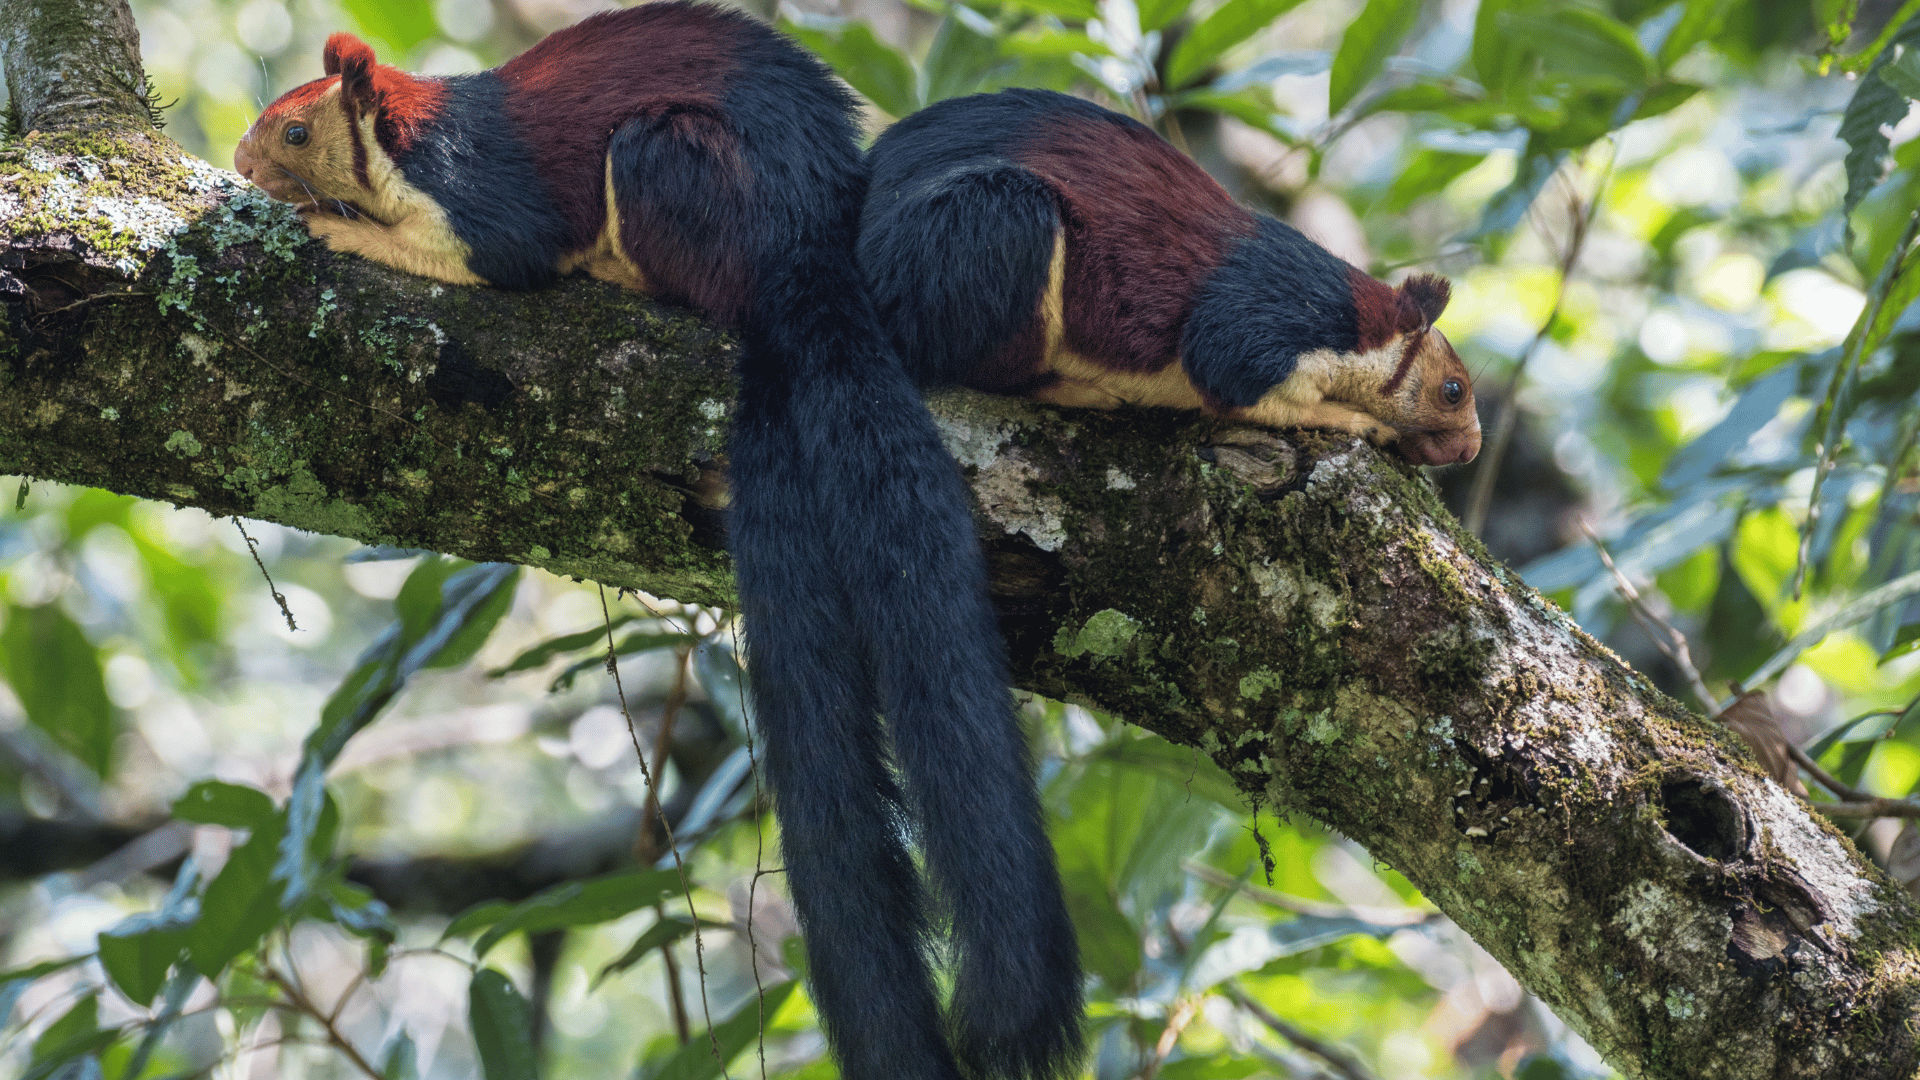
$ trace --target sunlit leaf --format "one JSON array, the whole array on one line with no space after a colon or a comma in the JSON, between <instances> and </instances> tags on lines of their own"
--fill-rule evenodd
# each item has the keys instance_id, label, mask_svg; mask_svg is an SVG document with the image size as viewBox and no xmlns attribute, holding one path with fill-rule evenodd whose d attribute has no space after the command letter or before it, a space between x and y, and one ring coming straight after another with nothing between
<instances>
[{"instance_id":1,"label":"sunlit leaf","mask_svg":"<svg viewBox=\"0 0 1920 1080\"><path fill-rule=\"evenodd\" d=\"M424 0L344 0L344 6L364 33L395 49L407 51L436 34L437 27L432 4ZM404 56L387 56L380 58L389 64L405 64Z\"/></svg>"}]
</instances>

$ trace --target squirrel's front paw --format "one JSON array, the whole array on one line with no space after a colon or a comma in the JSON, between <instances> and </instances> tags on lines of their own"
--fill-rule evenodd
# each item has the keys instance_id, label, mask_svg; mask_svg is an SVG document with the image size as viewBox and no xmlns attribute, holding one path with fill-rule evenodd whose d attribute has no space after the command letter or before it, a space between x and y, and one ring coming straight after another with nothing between
<instances>
[{"instance_id":1,"label":"squirrel's front paw","mask_svg":"<svg viewBox=\"0 0 1920 1080\"><path fill-rule=\"evenodd\" d=\"M1372 444L1377 447L1388 445L1398 441L1401 433L1396 429L1378 421L1369 420L1358 432Z\"/></svg>"}]
</instances>

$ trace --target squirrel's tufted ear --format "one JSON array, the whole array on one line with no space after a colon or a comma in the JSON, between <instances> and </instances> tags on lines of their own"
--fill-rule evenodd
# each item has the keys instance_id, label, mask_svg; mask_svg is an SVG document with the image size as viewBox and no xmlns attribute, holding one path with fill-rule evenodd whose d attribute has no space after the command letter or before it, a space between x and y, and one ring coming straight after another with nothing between
<instances>
[{"instance_id":1,"label":"squirrel's tufted ear","mask_svg":"<svg viewBox=\"0 0 1920 1080\"><path fill-rule=\"evenodd\" d=\"M327 39L323 54L323 69L326 75L340 75L343 98L356 112L365 112L374 106L373 70L375 65L375 55L371 47L350 33L336 32Z\"/></svg>"},{"instance_id":2,"label":"squirrel's tufted ear","mask_svg":"<svg viewBox=\"0 0 1920 1080\"><path fill-rule=\"evenodd\" d=\"M1450 283L1446 278L1433 274L1415 274L1406 279L1400 287L1401 295L1411 304L1403 303L1402 308L1410 306L1421 314L1426 326L1431 326L1443 313L1450 299Z\"/></svg>"}]
</instances>

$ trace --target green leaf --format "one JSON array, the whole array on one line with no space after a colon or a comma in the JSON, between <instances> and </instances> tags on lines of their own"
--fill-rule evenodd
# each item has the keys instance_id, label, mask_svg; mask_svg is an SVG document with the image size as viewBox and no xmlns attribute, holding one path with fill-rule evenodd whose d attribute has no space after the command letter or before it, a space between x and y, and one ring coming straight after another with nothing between
<instances>
[{"instance_id":1,"label":"green leaf","mask_svg":"<svg viewBox=\"0 0 1920 1080\"><path fill-rule=\"evenodd\" d=\"M1244 41L1298 4L1301 0L1228 0L1176 44L1166 66L1165 85L1170 90L1183 89L1223 59L1227 51ZM1142 30L1164 26L1164 22L1148 27L1144 9L1142 15ZM1405 2L1417 7L1418 0L1390 0L1396 3ZM1156 10L1153 17L1158 18L1163 14Z\"/></svg>"},{"instance_id":2,"label":"green leaf","mask_svg":"<svg viewBox=\"0 0 1920 1080\"><path fill-rule=\"evenodd\" d=\"M197 902L189 913L171 915L152 913L131 917L97 936L99 960L113 982L129 1000L145 1008L166 981L167 972L179 958L185 946L189 929L197 913Z\"/></svg>"},{"instance_id":3,"label":"green leaf","mask_svg":"<svg viewBox=\"0 0 1920 1080\"><path fill-rule=\"evenodd\" d=\"M1100 16L1099 5L1092 0L1006 0L1008 6L1035 14L1051 16L1061 20L1082 23L1097 20ZM1142 29L1152 29L1143 25Z\"/></svg>"},{"instance_id":4,"label":"green leaf","mask_svg":"<svg viewBox=\"0 0 1920 1080\"><path fill-rule=\"evenodd\" d=\"M1479 226L1455 239L1471 240L1507 232L1521 220L1540 191L1551 178L1567 155L1565 151L1548 148L1544 139L1537 133L1530 138L1528 147L1523 151L1513 180L1490 200L1483 210Z\"/></svg>"},{"instance_id":5,"label":"green leaf","mask_svg":"<svg viewBox=\"0 0 1920 1080\"><path fill-rule=\"evenodd\" d=\"M1652 78L1653 62L1641 48L1631 29L1613 18L1588 8L1564 7L1548 15L1525 14L1510 10L1497 17L1502 31L1527 41L1530 49L1538 53L1550 78L1591 77L1611 80L1628 90L1642 89Z\"/></svg>"},{"instance_id":6,"label":"green leaf","mask_svg":"<svg viewBox=\"0 0 1920 1080\"><path fill-rule=\"evenodd\" d=\"M309 752L297 773L285 810L285 828L278 845L278 857L272 871L273 880L282 884L282 905L291 911L304 903L312 891L321 868L330 856L339 821L338 808L324 788L324 768Z\"/></svg>"},{"instance_id":7,"label":"green leaf","mask_svg":"<svg viewBox=\"0 0 1920 1080\"><path fill-rule=\"evenodd\" d=\"M1501 24L1501 17L1518 9L1521 0L1481 0L1477 9L1472 47L1473 64L1479 81L1494 99L1506 98L1511 85L1522 75L1533 55L1523 42L1516 41Z\"/></svg>"},{"instance_id":8,"label":"green leaf","mask_svg":"<svg viewBox=\"0 0 1920 1080\"><path fill-rule=\"evenodd\" d=\"M443 941L456 937L465 937L484 927L489 926L504 918L515 909L515 905L505 901L489 900L473 905L458 915L443 932L441 939Z\"/></svg>"},{"instance_id":9,"label":"green leaf","mask_svg":"<svg viewBox=\"0 0 1920 1080\"><path fill-rule=\"evenodd\" d=\"M1700 42L1708 40L1719 34L1734 4L1734 0L1686 0L1684 11L1679 21L1660 44L1657 56L1658 67L1663 72Z\"/></svg>"},{"instance_id":10,"label":"green leaf","mask_svg":"<svg viewBox=\"0 0 1920 1080\"><path fill-rule=\"evenodd\" d=\"M1370 82L1384 70L1387 59L1395 53L1418 17L1423 0L1369 0L1360 14L1348 27L1334 58L1329 87L1329 115L1337 114Z\"/></svg>"},{"instance_id":11,"label":"green leaf","mask_svg":"<svg viewBox=\"0 0 1920 1080\"><path fill-rule=\"evenodd\" d=\"M675 648L691 645L701 640L697 635L674 633L635 633L618 640L614 650L619 657L668 648ZM570 688L579 674L596 669L605 669L605 652L601 651L580 659L557 674L549 685L549 692L559 692Z\"/></svg>"},{"instance_id":12,"label":"green leaf","mask_svg":"<svg viewBox=\"0 0 1920 1080\"><path fill-rule=\"evenodd\" d=\"M1660 83L1649 89L1642 97L1633 115L1633 119L1644 119L1669 112L1689 100L1703 88L1697 84L1673 81Z\"/></svg>"},{"instance_id":13,"label":"green leaf","mask_svg":"<svg viewBox=\"0 0 1920 1080\"><path fill-rule=\"evenodd\" d=\"M1891 646L1881 656L1878 665L1884 665L1895 658L1920 651L1920 621L1902 625L1896 633Z\"/></svg>"},{"instance_id":14,"label":"green leaf","mask_svg":"<svg viewBox=\"0 0 1920 1080\"><path fill-rule=\"evenodd\" d=\"M1839 135L1849 148L1844 162L1849 185L1842 206L1842 216L1849 216L1871 189L1880 182L1891 143L1882 130L1900 122L1909 112L1908 98L1880 75L1898 50L1887 49L1877 56L1868 74L1861 79L1843 114ZM1920 38L1920 15L1915 15L1900 27L1890 42L1911 48Z\"/></svg>"},{"instance_id":15,"label":"green leaf","mask_svg":"<svg viewBox=\"0 0 1920 1080\"><path fill-rule=\"evenodd\" d=\"M1168 96L1165 102L1168 110L1208 110L1236 118L1252 127L1266 132L1290 145L1297 141L1295 134L1284 125L1284 118L1277 112L1267 86L1253 85L1227 92L1205 87Z\"/></svg>"},{"instance_id":16,"label":"green leaf","mask_svg":"<svg viewBox=\"0 0 1920 1080\"><path fill-rule=\"evenodd\" d=\"M994 38L981 34L955 13L965 7L956 3L939 25L920 69L919 92L915 95L922 106L980 91L996 73L1007 66Z\"/></svg>"},{"instance_id":17,"label":"green leaf","mask_svg":"<svg viewBox=\"0 0 1920 1080\"><path fill-rule=\"evenodd\" d=\"M605 965L595 977L592 986L596 987L609 976L623 972L651 952L669 945L692 932L697 924L679 916L663 916L639 936L621 956ZM725 924L704 924L719 928L724 928Z\"/></svg>"},{"instance_id":18,"label":"green leaf","mask_svg":"<svg viewBox=\"0 0 1920 1080\"><path fill-rule=\"evenodd\" d=\"M1138 14L1140 29L1144 32L1163 29L1188 10L1190 6L1190 0L1141 0L1138 4Z\"/></svg>"},{"instance_id":19,"label":"green leaf","mask_svg":"<svg viewBox=\"0 0 1920 1080\"><path fill-rule=\"evenodd\" d=\"M38 1036L32 1045L31 1064L50 1072L52 1067L90 1052L100 1046L99 1036L104 1034L111 1038L113 1032L101 1032L97 1020L97 993L88 992Z\"/></svg>"},{"instance_id":20,"label":"green leaf","mask_svg":"<svg viewBox=\"0 0 1920 1080\"><path fill-rule=\"evenodd\" d=\"M560 655L604 643L608 637L608 627L603 625L545 640L525 650L507 665L490 670L487 674L491 678L499 678L506 675L540 667ZM612 619L611 628L617 629L639 618L638 614L628 613Z\"/></svg>"},{"instance_id":21,"label":"green leaf","mask_svg":"<svg viewBox=\"0 0 1920 1080\"><path fill-rule=\"evenodd\" d=\"M1880 69L1879 76L1895 89L1910 99L1920 99L1920 53L1910 50L1904 50L1901 55Z\"/></svg>"},{"instance_id":22,"label":"green leaf","mask_svg":"<svg viewBox=\"0 0 1920 1080\"><path fill-rule=\"evenodd\" d=\"M465 571L449 583L446 596L448 627L451 632L444 635L444 642L424 660L421 666L426 669L446 669L465 665L483 647L500 620L511 606L520 571L520 567L503 564L487 564ZM456 612L455 606L464 596L462 589L470 580L474 589L481 590L478 600Z\"/></svg>"},{"instance_id":23,"label":"green leaf","mask_svg":"<svg viewBox=\"0 0 1920 1080\"><path fill-rule=\"evenodd\" d=\"M172 805L172 815L180 820L245 829L269 828L277 817L277 810L271 798L263 792L250 787L209 780L196 783Z\"/></svg>"},{"instance_id":24,"label":"green leaf","mask_svg":"<svg viewBox=\"0 0 1920 1080\"><path fill-rule=\"evenodd\" d=\"M678 870L659 870L616 874L548 889L514 906L479 937L474 946L476 958L483 958L500 940L517 931L536 933L554 929L607 922L644 907L650 907L682 885Z\"/></svg>"},{"instance_id":25,"label":"green leaf","mask_svg":"<svg viewBox=\"0 0 1920 1080\"><path fill-rule=\"evenodd\" d=\"M99 652L56 602L32 607L11 606L0 636L0 671L18 697L29 721L50 735L55 742L100 777L107 776L113 743L118 732L116 713L106 693Z\"/></svg>"},{"instance_id":26,"label":"green leaf","mask_svg":"<svg viewBox=\"0 0 1920 1080\"><path fill-rule=\"evenodd\" d=\"M214 980L234 957L253 946L279 921L282 913L282 889L271 877L282 829L277 818L270 827L256 828L247 842L232 852L225 866L208 886L201 902L201 916L188 932L187 946L195 968L206 978Z\"/></svg>"},{"instance_id":27,"label":"green leaf","mask_svg":"<svg viewBox=\"0 0 1920 1080\"><path fill-rule=\"evenodd\" d=\"M507 605L520 568L506 564L483 564L454 569L446 560L430 559L415 568L396 599L397 620L363 652L356 666L322 708L321 720L303 745L303 768L329 766L348 740L372 721L415 672L444 660L463 662L477 650Z\"/></svg>"},{"instance_id":28,"label":"green leaf","mask_svg":"<svg viewBox=\"0 0 1920 1080\"><path fill-rule=\"evenodd\" d=\"M1447 185L1484 160L1484 155L1429 149L1420 150L1401 170L1382 206L1390 212L1402 213L1423 196L1443 190Z\"/></svg>"},{"instance_id":29,"label":"green leaf","mask_svg":"<svg viewBox=\"0 0 1920 1080\"><path fill-rule=\"evenodd\" d=\"M392 48L405 52L438 33L432 5L424 0L344 0L344 6L365 35L376 38ZM380 58L387 63L404 66L405 56L388 56Z\"/></svg>"},{"instance_id":30,"label":"green leaf","mask_svg":"<svg viewBox=\"0 0 1920 1080\"><path fill-rule=\"evenodd\" d=\"M85 954L59 960L45 961L0 973L0 1026L4 1026L10 1021L12 1010L22 993L35 981L47 975L60 971L89 959Z\"/></svg>"},{"instance_id":31,"label":"green leaf","mask_svg":"<svg viewBox=\"0 0 1920 1080\"><path fill-rule=\"evenodd\" d=\"M494 969L484 968L475 974L470 984L469 1001L469 1022L480 1058L484 1080L537 1080L537 1054L532 1037L532 1011L527 1001L507 977Z\"/></svg>"},{"instance_id":32,"label":"green leaf","mask_svg":"<svg viewBox=\"0 0 1920 1080\"><path fill-rule=\"evenodd\" d=\"M402 1029L394 1037L382 1059L380 1072L384 1080L419 1080L418 1055L415 1044L406 1030Z\"/></svg>"},{"instance_id":33,"label":"green leaf","mask_svg":"<svg viewBox=\"0 0 1920 1080\"><path fill-rule=\"evenodd\" d=\"M708 1033L697 1034L656 1068L641 1067L638 1071L639 1080L709 1080L721 1076L727 1064L754 1043L760 1031L763 1014L770 1021L798 986L796 981L788 982L766 988L762 996L751 997L729 1018L716 1026ZM716 1041L720 1050L717 1056L714 1049Z\"/></svg>"}]
</instances>

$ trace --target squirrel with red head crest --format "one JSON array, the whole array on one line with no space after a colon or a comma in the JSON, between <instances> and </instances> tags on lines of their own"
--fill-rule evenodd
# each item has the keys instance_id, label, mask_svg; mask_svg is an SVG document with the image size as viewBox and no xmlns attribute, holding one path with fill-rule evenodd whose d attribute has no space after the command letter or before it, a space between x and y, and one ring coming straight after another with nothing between
<instances>
[{"instance_id":1,"label":"squirrel with red head crest","mask_svg":"<svg viewBox=\"0 0 1920 1080\"><path fill-rule=\"evenodd\" d=\"M1012 700L966 486L872 311L852 251L867 176L855 141L852 99L816 60L742 13L662 1L590 17L490 72L428 79L376 63L370 48L346 34L328 40L324 78L290 91L267 108L236 148L235 167L271 195L298 205L311 231L334 248L447 282L527 289L576 270L704 311L740 336L739 395L731 425L729 537L749 640L749 673L781 834L786 877L806 937L812 992L842 1074L852 1080L1062 1077L1076 1071L1083 1044L1079 961ZM943 1011L926 957L938 898L955 956L952 996ZM908 821L922 851L928 887L905 842Z\"/></svg>"}]
</instances>

